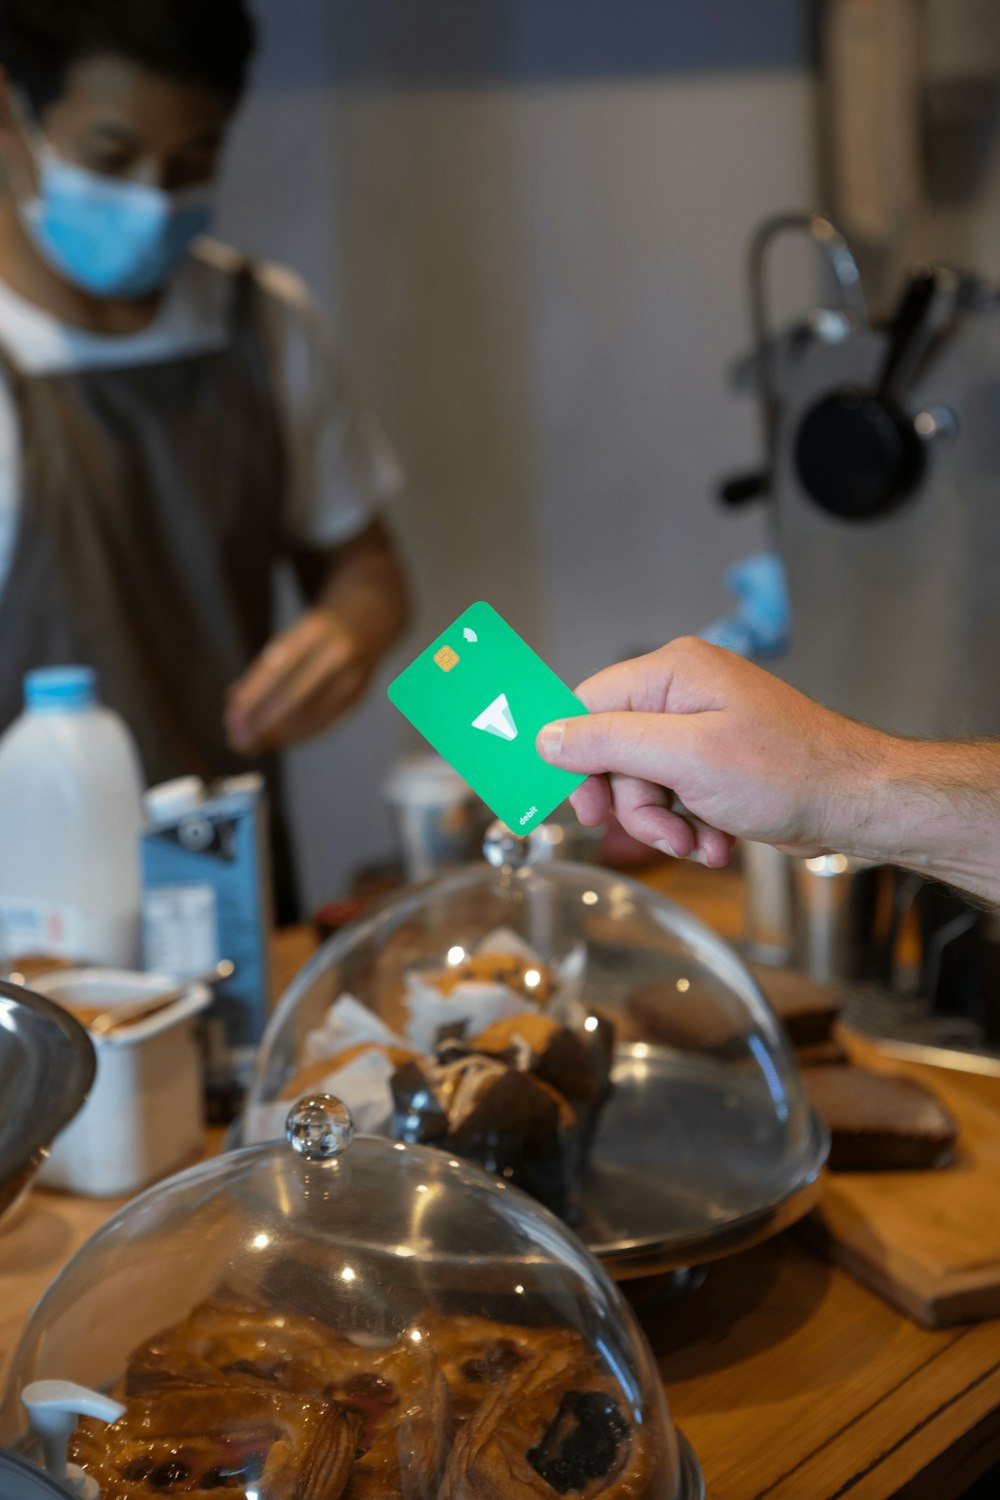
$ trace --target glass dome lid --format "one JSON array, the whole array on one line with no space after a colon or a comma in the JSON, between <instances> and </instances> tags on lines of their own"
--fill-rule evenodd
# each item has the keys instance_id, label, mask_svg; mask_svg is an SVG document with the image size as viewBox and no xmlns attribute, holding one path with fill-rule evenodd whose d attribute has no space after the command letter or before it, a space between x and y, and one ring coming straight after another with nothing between
<instances>
[{"instance_id":1,"label":"glass dome lid","mask_svg":"<svg viewBox=\"0 0 1000 1500\"><path fill-rule=\"evenodd\" d=\"M671 1424L658 1375L638 1327L612 1282L568 1230L524 1194L439 1151L352 1134L350 1116L338 1100L316 1095L293 1106L286 1141L246 1148L192 1168L139 1196L83 1247L40 1300L14 1357L0 1422L0 1442L25 1458L44 1448L47 1470L68 1473L95 1500L227 1494L258 1500L482 1500L496 1496L614 1500L693 1500L703 1494L696 1463Z\"/></svg>"},{"instance_id":2,"label":"glass dome lid","mask_svg":"<svg viewBox=\"0 0 1000 1500\"><path fill-rule=\"evenodd\" d=\"M434 1145L525 1189L569 1223L618 1278L696 1265L739 1249L784 1227L815 1204L828 1144L826 1131L807 1105L791 1046L749 970L733 949L687 912L638 882L590 865L532 861L531 846L496 825L487 838L487 860L403 893L329 940L288 989L270 1021L259 1052L241 1127L244 1141L263 1141L279 1135L290 1100L317 1088L345 1099L362 1129L401 1141Z\"/></svg>"}]
</instances>

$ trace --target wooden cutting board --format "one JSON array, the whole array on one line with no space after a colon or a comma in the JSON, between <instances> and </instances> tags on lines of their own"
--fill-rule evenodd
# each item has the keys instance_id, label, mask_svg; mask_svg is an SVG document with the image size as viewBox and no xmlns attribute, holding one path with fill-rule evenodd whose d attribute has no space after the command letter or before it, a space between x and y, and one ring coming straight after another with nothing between
<instances>
[{"instance_id":1,"label":"wooden cutting board","mask_svg":"<svg viewBox=\"0 0 1000 1500\"><path fill-rule=\"evenodd\" d=\"M921 1324L934 1328L1000 1316L1000 1076L990 1077L884 1058L865 1040L850 1032L844 1038L855 1062L878 1071L905 1074L928 1086L955 1115L961 1130L955 1161L949 1167L927 1172L834 1173L827 1176L820 1206L803 1223L800 1231L838 1263Z\"/></svg>"}]
</instances>

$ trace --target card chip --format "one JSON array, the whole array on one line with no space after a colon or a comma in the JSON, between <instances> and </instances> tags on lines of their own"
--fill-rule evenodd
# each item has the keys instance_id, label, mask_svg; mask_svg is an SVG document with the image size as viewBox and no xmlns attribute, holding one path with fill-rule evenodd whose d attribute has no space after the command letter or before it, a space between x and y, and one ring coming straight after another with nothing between
<instances>
[{"instance_id":1,"label":"card chip","mask_svg":"<svg viewBox=\"0 0 1000 1500\"><path fill-rule=\"evenodd\" d=\"M449 672L459 663L459 656L450 646L444 645L434 655L433 660L440 669L445 672Z\"/></svg>"}]
</instances>

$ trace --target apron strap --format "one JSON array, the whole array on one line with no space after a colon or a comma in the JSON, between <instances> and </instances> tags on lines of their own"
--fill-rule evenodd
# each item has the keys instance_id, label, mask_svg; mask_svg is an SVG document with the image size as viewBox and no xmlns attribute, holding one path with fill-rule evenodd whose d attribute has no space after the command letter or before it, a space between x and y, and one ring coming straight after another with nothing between
<instances>
[{"instance_id":1,"label":"apron strap","mask_svg":"<svg viewBox=\"0 0 1000 1500\"><path fill-rule=\"evenodd\" d=\"M11 399L19 419L23 408L28 377L0 336L0 380L4 381L8 387Z\"/></svg>"},{"instance_id":2,"label":"apron strap","mask_svg":"<svg viewBox=\"0 0 1000 1500\"><path fill-rule=\"evenodd\" d=\"M235 331L244 328L249 324L253 324L256 320L259 285L255 262L248 257L242 257L238 266L234 272L230 312L231 325Z\"/></svg>"},{"instance_id":3,"label":"apron strap","mask_svg":"<svg viewBox=\"0 0 1000 1500\"><path fill-rule=\"evenodd\" d=\"M274 310L275 299L269 297L261 283L257 265L251 258L244 257L234 273L229 315L230 330L234 343L240 344L254 369L257 378L267 389L274 389L274 373L280 368L282 341Z\"/></svg>"}]
</instances>

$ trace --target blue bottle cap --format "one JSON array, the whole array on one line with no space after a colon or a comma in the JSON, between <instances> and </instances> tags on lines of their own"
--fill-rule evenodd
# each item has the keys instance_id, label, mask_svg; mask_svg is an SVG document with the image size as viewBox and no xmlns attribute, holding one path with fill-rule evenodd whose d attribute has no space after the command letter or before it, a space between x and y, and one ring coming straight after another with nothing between
<instances>
[{"instance_id":1,"label":"blue bottle cap","mask_svg":"<svg viewBox=\"0 0 1000 1500\"><path fill-rule=\"evenodd\" d=\"M65 666L35 669L24 677L25 702L30 711L48 713L69 713L82 712L95 706L97 702L97 683L94 669L84 666Z\"/></svg>"}]
</instances>

